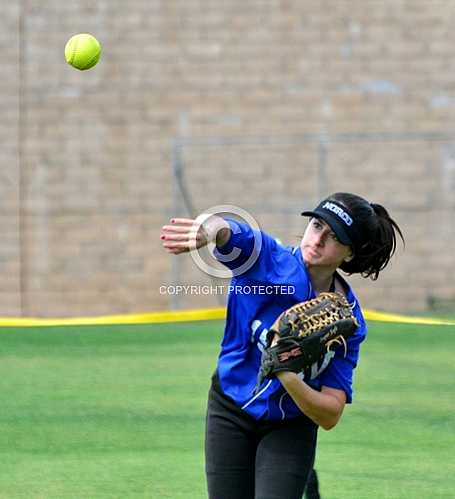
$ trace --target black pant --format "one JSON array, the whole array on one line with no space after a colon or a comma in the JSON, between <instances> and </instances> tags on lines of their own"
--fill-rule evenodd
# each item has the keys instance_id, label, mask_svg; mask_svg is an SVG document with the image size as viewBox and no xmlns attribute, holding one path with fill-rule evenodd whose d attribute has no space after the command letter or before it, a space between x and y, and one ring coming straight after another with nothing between
<instances>
[{"instance_id":1,"label":"black pant","mask_svg":"<svg viewBox=\"0 0 455 499\"><path fill-rule=\"evenodd\" d=\"M317 436L317 425L304 416L294 420L275 422L255 420L239 408L228 398L221 393L215 379L209 393L207 417L205 450L206 454L206 469L209 499L301 499L308 476L313 467Z\"/></svg>"}]
</instances>

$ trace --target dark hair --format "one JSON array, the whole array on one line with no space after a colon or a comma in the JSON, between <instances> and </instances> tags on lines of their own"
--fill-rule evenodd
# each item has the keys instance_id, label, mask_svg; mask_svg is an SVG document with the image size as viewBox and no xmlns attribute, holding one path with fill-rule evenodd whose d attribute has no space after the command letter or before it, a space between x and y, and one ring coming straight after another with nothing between
<instances>
[{"instance_id":1,"label":"dark hair","mask_svg":"<svg viewBox=\"0 0 455 499\"><path fill-rule=\"evenodd\" d=\"M377 279L380 271L386 267L395 252L397 244L397 232L404 244L404 237L398 225L390 216L388 212L381 204L371 203L361 197L354 194L340 192L330 195L329 199L335 201L344 206L352 216L361 234L361 240L353 249L354 255L353 259L340 265L340 269L349 274L359 273L364 277L369 277L373 280Z\"/></svg>"}]
</instances>

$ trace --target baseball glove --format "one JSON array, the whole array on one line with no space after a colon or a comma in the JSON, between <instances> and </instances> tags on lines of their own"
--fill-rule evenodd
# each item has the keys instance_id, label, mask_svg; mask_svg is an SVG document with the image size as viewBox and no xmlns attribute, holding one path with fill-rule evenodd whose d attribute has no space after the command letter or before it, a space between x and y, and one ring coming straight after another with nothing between
<instances>
[{"instance_id":1,"label":"baseball glove","mask_svg":"<svg viewBox=\"0 0 455 499\"><path fill-rule=\"evenodd\" d=\"M324 357L327 352L343 345L345 349L345 356L347 350L346 339L353 334L357 327L358 323L345 296L339 293L328 292L320 294L314 299L294 305L281 314L268 332L268 345L262 353L261 366L257 377L256 394L265 378L269 378L281 371L302 372ZM278 335L278 340L272 345L272 340Z\"/></svg>"}]
</instances>

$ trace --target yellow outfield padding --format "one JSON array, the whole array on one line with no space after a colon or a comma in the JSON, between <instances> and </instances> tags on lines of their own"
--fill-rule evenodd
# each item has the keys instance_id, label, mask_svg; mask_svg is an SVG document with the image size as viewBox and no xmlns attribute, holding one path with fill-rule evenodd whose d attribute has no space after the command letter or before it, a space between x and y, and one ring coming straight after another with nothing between
<instances>
[{"instance_id":1,"label":"yellow outfield padding","mask_svg":"<svg viewBox=\"0 0 455 499\"><path fill-rule=\"evenodd\" d=\"M421 317L403 316L405 315L394 314L379 312L371 310L364 310L364 316L366 320L386 322L401 323L421 325L450 325L454 326L455 322L446 320L440 319Z\"/></svg>"},{"instance_id":2,"label":"yellow outfield padding","mask_svg":"<svg viewBox=\"0 0 455 499\"><path fill-rule=\"evenodd\" d=\"M93 317L57 318L50 319L44 318L16 318L0 317L0 327L26 327L49 326L94 325L150 324L157 323L185 322L194 321L219 320L225 319L226 315L226 308L213 308L209 309L181 310L135 314L117 315ZM363 310L365 319L371 321L375 321L423 325L444 325L455 326L455 322L432 318L416 317L385 313L371 310Z\"/></svg>"},{"instance_id":3,"label":"yellow outfield padding","mask_svg":"<svg viewBox=\"0 0 455 499\"><path fill-rule=\"evenodd\" d=\"M183 310L118 315L91 317L57 318L50 319L44 318L0 318L0 327L25 327L48 326L92 325L111 325L134 324L146 324L193 321L224 319L227 313L224 308Z\"/></svg>"}]
</instances>

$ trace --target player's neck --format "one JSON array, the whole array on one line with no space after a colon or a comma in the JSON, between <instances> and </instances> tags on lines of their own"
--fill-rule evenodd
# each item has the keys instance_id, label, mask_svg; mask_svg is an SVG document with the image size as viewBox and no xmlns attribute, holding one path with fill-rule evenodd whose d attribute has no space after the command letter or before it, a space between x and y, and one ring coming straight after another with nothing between
<instances>
[{"instance_id":1,"label":"player's neck","mask_svg":"<svg viewBox=\"0 0 455 499\"><path fill-rule=\"evenodd\" d=\"M331 270L326 272L321 270L315 271L315 269L309 269L310 276L313 289L316 295L321 294L319 293L333 291L334 283L334 272Z\"/></svg>"}]
</instances>

